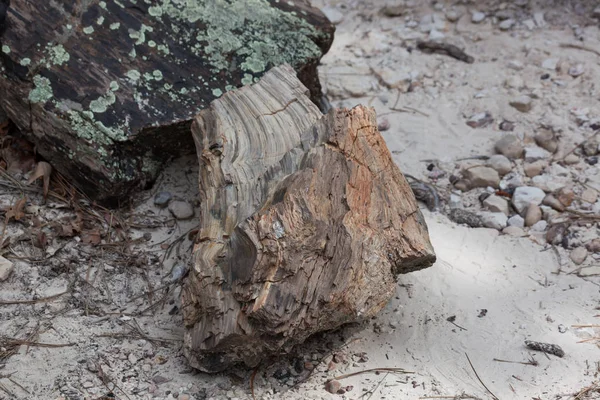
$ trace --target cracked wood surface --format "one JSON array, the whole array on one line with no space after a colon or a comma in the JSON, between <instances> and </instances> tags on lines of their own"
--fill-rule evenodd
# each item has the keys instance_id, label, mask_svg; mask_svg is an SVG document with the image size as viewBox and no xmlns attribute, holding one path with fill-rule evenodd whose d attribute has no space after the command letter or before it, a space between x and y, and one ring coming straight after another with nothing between
<instances>
[{"instance_id":1,"label":"cracked wood surface","mask_svg":"<svg viewBox=\"0 0 600 400\"><path fill-rule=\"evenodd\" d=\"M307 96L307 89L298 81L291 67L283 66L267 73L260 82L225 95L196 117L192 129L199 156L201 208L200 228L194 252L194 265L182 289L182 309L186 327L184 351L193 367L210 372L221 371L235 364L257 365L264 357L287 350L314 333L375 316L395 293L396 275L431 266L435 258L426 227L409 185L395 164L377 127L375 112L372 108L337 109L323 116Z\"/></svg>"}]
</instances>

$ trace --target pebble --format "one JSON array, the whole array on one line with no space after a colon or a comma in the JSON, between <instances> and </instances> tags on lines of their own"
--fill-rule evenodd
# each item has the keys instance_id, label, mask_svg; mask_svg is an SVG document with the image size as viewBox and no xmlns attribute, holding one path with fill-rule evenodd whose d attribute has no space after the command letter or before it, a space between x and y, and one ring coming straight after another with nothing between
<instances>
[{"instance_id":1,"label":"pebble","mask_svg":"<svg viewBox=\"0 0 600 400\"><path fill-rule=\"evenodd\" d=\"M553 132L547 129L541 129L535 136L534 138L537 145L551 153L555 153L558 148L558 142L555 138L555 136Z\"/></svg>"},{"instance_id":2,"label":"pebble","mask_svg":"<svg viewBox=\"0 0 600 400\"><path fill-rule=\"evenodd\" d=\"M471 127L474 128L479 128L484 127L492 123L494 120L492 116L489 112L481 112L483 113L478 113L473 115L467 120L466 124Z\"/></svg>"},{"instance_id":3,"label":"pebble","mask_svg":"<svg viewBox=\"0 0 600 400\"><path fill-rule=\"evenodd\" d=\"M507 64L508 68L518 71L520 71L524 68L524 64L520 61L516 60L512 60Z\"/></svg>"},{"instance_id":4,"label":"pebble","mask_svg":"<svg viewBox=\"0 0 600 400\"><path fill-rule=\"evenodd\" d=\"M560 60L559 58L547 58L549 59L545 59L542 63L542 68L553 71L556 71L558 64Z\"/></svg>"},{"instance_id":5,"label":"pebble","mask_svg":"<svg viewBox=\"0 0 600 400\"><path fill-rule=\"evenodd\" d=\"M458 190L462 191L463 192L467 192L470 188L470 183L469 181L464 179L460 179L454 183L454 187Z\"/></svg>"},{"instance_id":6,"label":"pebble","mask_svg":"<svg viewBox=\"0 0 600 400\"><path fill-rule=\"evenodd\" d=\"M481 166L477 166L468 169L464 171L464 177L471 182L471 188L478 187L486 187L490 186L494 188L499 188L500 178L498 172L494 169L489 167Z\"/></svg>"},{"instance_id":7,"label":"pebble","mask_svg":"<svg viewBox=\"0 0 600 400\"><path fill-rule=\"evenodd\" d=\"M473 11L471 17L471 21L476 24L480 23L485 20L486 16L485 13L477 11Z\"/></svg>"},{"instance_id":8,"label":"pebble","mask_svg":"<svg viewBox=\"0 0 600 400\"><path fill-rule=\"evenodd\" d=\"M451 22L455 22L459 20L461 16L461 13L454 9L450 9L452 10L448 10L445 14L446 19Z\"/></svg>"},{"instance_id":9,"label":"pebble","mask_svg":"<svg viewBox=\"0 0 600 400\"><path fill-rule=\"evenodd\" d=\"M396 5L388 5L383 8L381 10L384 15L390 17L397 17L403 15L405 11L405 6L402 4L398 4Z\"/></svg>"},{"instance_id":10,"label":"pebble","mask_svg":"<svg viewBox=\"0 0 600 400\"><path fill-rule=\"evenodd\" d=\"M435 29L432 29L429 34L429 40L433 41L437 41L441 40L445 38L445 35L441 32Z\"/></svg>"},{"instance_id":11,"label":"pebble","mask_svg":"<svg viewBox=\"0 0 600 400\"><path fill-rule=\"evenodd\" d=\"M339 381L335 380L331 380L327 382L326 381L325 388L329 393L335 394L339 391L341 387L341 383Z\"/></svg>"},{"instance_id":12,"label":"pebble","mask_svg":"<svg viewBox=\"0 0 600 400\"><path fill-rule=\"evenodd\" d=\"M546 239L548 243L555 245L561 244L564 238L567 231L567 225L563 223L559 223L551 226L546 235Z\"/></svg>"},{"instance_id":13,"label":"pebble","mask_svg":"<svg viewBox=\"0 0 600 400\"><path fill-rule=\"evenodd\" d=\"M524 186L516 188L512 198L512 203L515 208L520 214L524 213L531 203L538 205L542 203L546 195L543 190L536 187Z\"/></svg>"},{"instance_id":14,"label":"pebble","mask_svg":"<svg viewBox=\"0 0 600 400\"><path fill-rule=\"evenodd\" d=\"M132 364L136 364L138 362L138 358L132 353L131 352L128 356L128 361Z\"/></svg>"},{"instance_id":15,"label":"pebble","mask_svg":"<svg viewBox=\"0 0 600 400\"><path fill-rule=\"evenodd\" d=\"M458 208L462 207L462 200L460 196L456 194L452 193L450 195L449 202L449 206L452 210L454 208Z\"/></svg>"},{"instance_id":16,"label":"pebble","mask_svg":"<svg viewBox=\"0 0 600 400\"><path fill-rule=\"evenodd\" d=\"M572 203L575 197L575 195L572 189L566 188L562 188L556 193L556 197L562 205L563 204L565 207L569 207Z\"/></svg>"},{"instance_id":17,"label":"pebble","mask_svg":"<svg viewBox=\"0 0 600 400\"><path fill-rule=\"evenodd\" d=\"M178 400L190 400L191 398L189 394L181 394L178 396Z\"/></svg>"},{"instance_id":18,"label":"pebble","mask_svg":"<svg viewBox=\"0 0 600 400\"><path fill-rule=\"evenodd\" d=\"M500 130L505 131L513 131L515 127L515 123L510 121L504 120L500 123L499 128Z\"/></svg>"},{"instance_id":19,"label":"pebble","mask_svg":"<svg viewBox=\"0 0 600 400\"><path fill-rule=\"evenodd\" d=\"M512 236L517 237L522 237L526 235L525 231L521 228L516 226L508 226L502 230L502 233Z\"/></svg>"},{"instance_id":20,"label":"pebble","mask_svg":"<svg viewBox=\"0 0 600 400\"><path fill-rule=\"evenodd\" d=\"M469 226L473 228L483 227L483 221L481 217L475 213L458 208L454 209L450 209L449 218L453 221L458 224L463 224Z\"/></svg>"},{"instance_id":21,"label":"pebble","mask_svg":"<svg viewBox=\"0 0 600 400\"><path fill-rule=\"evenodd\" d=\"M578 276L582 277L600 275L600 266L591 266L593 267L589 267L581 269L577 274Z\"/></svg>"},{"instance_id":22,"label":"pebble","mask_svg":"<svg viewBox=\"0 0 600 400\"><path fill-rule=\"evenodd\" d=\"M543 220L541 220L531 226L530 230L534 232L544 232L546 229L548 225L547 221Z\"/></svg>"},{"instance_id":23,"label":"pebble","mask_svg":"<svg viewBox=\"0 0 600 400\"><path fill-rule=\"evenodd\" d=\"M330 22L336 25L342 22L344 18L344 14L339 11L336 7L328 6L324 6L321 10Z\"/></svg>"},{"instance_id":24,"label":"pebble","mask_svg":"<svg viewBox=\"0 0 600 400\"><path fill-rule=\"evenodd\" d=\"M533 162L539 160L545 159L549 157L550 156L549 152L544 149L540 147L534 146L530 147L526 147L525 150L525 161L529 162Z\"/></svg>"},{"instance_id":25,"label":"pebble","mask_svg":"<svg viewBox=\"0 0 600 400\"><path fill-rule=\"evenodd\" d=\"M570 256L571 260L577 265L579 265L583 263L587 257L588 253L588 251L585 247L581 246L576 248L571 251Z\"/></svg>"},{"instance_id":26,"label":"pebble","mask_svg":"<svg viewBox=\"0 0 600 400\"><path fill-rule=\"evenodd\" d=\"M538 160L538 161L531 163L526 163L524 166L524 171L526 176L531 178L540 174L547 165L546 161L542 160Z\"/></svg>"},{"instance_id":27,"label":"pebble","mask_svg":"<svg viewBox=\"0 0 600 400\"><path fill-rule=\"evenodd\" d=\"M522 228L524 228L524 218L517 214L509 218L507 221L508 226Z\"/></svg>"},{"instance_id":28,"label":"pebble","mask_svg":"<svg viewBox=\"0 0 600 400\"><path fill-rule=\"evenodd\" d=\"M598 154L600 145L600 140L597 136L589 139L582 144L582 148L585 155L590 157Z\"/></svg>"},{"instance_id":29,"label":"pebble","mask_svg":"<svg viewBox=\"0 0 600 400\"><path fill-rule=\"evenodd\" d=\"M524 149L518 138L512 134L508 134L503 137L495 144L495 148L496 152L505 156L510 159L514 159L521 158L523 154Z\"/></svg>"},{"instance_id":30,"label":"pebble","mask_svg":"<svg viewBox=\"0 0 600 400\"><path fill-rule=\"evenodd\" d=\"M554 218L558 217L560 214L559 212L548 206L542 205L541 207L543 215L543 219L550 223L552 223Z\"/></svg>"},{"instance_id":31,"label":"pebble","mask_svg":"<svg viewBox=\"0 0 600 400\"><path fill-rule=\"evenodd\" d=\"M480 215L481 218L485 227L500 230L504 229L507 225L508 218L504 213L500 212L481 212Z\"/></svg>"},{"instance_id":32,"label":"pebble","mask_svg":"<svg viewBox=\"0 0 600 400\"><path fill-rule=\"evenodd\" d=\"M586 202L591 204L595 203L598 199L598 193L595 189L588 188L583 191L581 195L581 199Z\"/></svg>"},{"instance_id":33,"label":"pebble","mask_svg":"<svg viewBox=\"0 0 600 400\"><path fill-rule=\"evenodd\" d=\"M505 84L506 87L511 88L518 89L524 86L524 82L522 78L518 76L511 76L506 79Z\"/></svg>"},{"instance_id":34,"label":"pebble","mask_svg":"<svg viewBox=\"0 0 600 400\"><path fill-rule=\"evenodd\" d=\"M501 154L492 155L487 161L486 164L490 167L497 171L501 176L508 174L512 169L512 164L510 160L505 156Z\"/></svg>"},{"instance_id":35,"label":"pebble","mask_svg":"<svg viewBox=\"0 0 600 400\"><path fill-rule=\"evenodd\" d=\"M503 213L508 216L510 211L509 206L508 200L500 196L492 195L488 197L483 201L483 206L487 208L490 212L499 212Z\"/></svg>"},{"instance_id":36,"label":"pebble","mask_svg":"<svg viewBox=\"0 0 600 400\"><path fill-rule=\"evenodd\" d=\"M174 201L169 204L169 210L173 215L176 219L180 220L191 219L194 215L194 210L190 203L183 201Z\"/></svg>"},{"instance_id":37,"label":"pebble","mask_svg":"<svg viewBox=\"0 0 600 400\"><path fill-rule=\"evenodd\" d=\"M532 205L531 203L527 209L527 211L525 217L525 226L526 226L530 227L534 225L538 222L542 220L542 211L538 204L532 203Z\"/></svg>"},{"instance_id":38,"label":"pebble","mask_svg":"<svg viewBox=\"0 0 600 400\"><path fill-rule=\"evenodd\" d=\"M514 26L515 22L514 20L509 18L503 21L499 24L499 28L504 31L509 30Z\"/></svg>"},{"instance_id":39,"label":"pebble","mask_svg":"<svg viewBox=\"0 0 600 400\"><path fill-rule=\"evenodd\" d=\"M14 270L14 265L12 262L1 256L0 257L0 282L6 281Z\"/></svg>"},{"instance_id":40,"label":"pebble","mask_svg":"<svg viewBox=\"0 0 600 400\"><path fill-rule=\"evenodd\" d=\"M571 153L564 158L564 163L568 165L572 165L576 164L580 162L580 157L575 154Z\"/></svg>"},{"instance_id":41,"label":"pebble","mask_svg":"<svg viewBox=\"0 0 600 400\"><path fill-rule=\"evenodd\" d=\"M575 65L570 67L568 71L569 75L570 75L573 77L577 77L582 75L585 71L583 64L577 64Z\"/></svg>"},{"instance_id":42,"label":"pebble","mask_svg":"<svg viewBox=\"0 0 600 400\"><path fill-rule=\"evenodd\" d=\"M89 381L84 381L86 382L83 382L82 386L87 389L94 387L94 386L93 382Z\"/></svg>"},{"instance_id":43,"label":"pebble","mask_svg":"<svg viewBox=\"0 0 600 400\"><path fill-rule=\"evenodd\" d=\"M390 123L388 119L384 117L382 117L378 123L378 129L380 132L387 131L390 127Z\"/></svg>"},{"instance_id":44,"label":"pebble","mask_svg":"<svg viewBox=\"0 0 600 400\"><path fill-rule=\"evenodd\" d=\"M161 208L165 208L168 204L172 198L172 194L170 192L166 191L161 191L156 194L154 198L154 205Z\"/></svg>"},{"instance_id":45,"label":"pebble","mask_svg":"<svg viewBox=\"0 0 600 400\"><path fill-rule=\"evenodd\" d=\"M532 109L532 98L526 95L522 95L512 99L509 103L512 107L523 113L528 112Z\"/></svg>"},{"instance_id":46,"label":"pebble","mask_svg":"<svg viewBox=\"0 0 600 400\"><path fill-rule=\"evenodd\" d=\"M600 239L596 238L586 243L586 247L588 250L589 251L593 253L597 253L600 252Z\"/></svg>"}]
</instances>

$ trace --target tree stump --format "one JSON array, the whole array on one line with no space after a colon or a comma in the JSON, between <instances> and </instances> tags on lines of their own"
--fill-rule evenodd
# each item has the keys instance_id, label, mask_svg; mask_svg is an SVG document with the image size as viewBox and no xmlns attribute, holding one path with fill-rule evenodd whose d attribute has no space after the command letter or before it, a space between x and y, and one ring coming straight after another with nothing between
<instances>
[{"instance_id":1,"label":"tree stump","mask_svg":"<svg viewBox=\"0 0 600 400\"><path fill-rule=\"evenodd\" d=\"M320 58L328 49L332 41L334 28L319 10L311 7L307 0L290 2L274 0L158 0L154 1L124 0L85 1L62 0L47 1L13 0L0 36L1 48L0 104L26 137L35 144L38 152L58 170L89 196L104 203L111 204L153 181L165 160L194 151L194 144L190 134L191 118L228 90L257 81L270 67L289 62L310 90L313 101L321 101L321 91L316 68Z\"/></svg>"},{"instance_id":2,"label":"tree stump","mask_svg":"<svg viewBox=\"0 0 600 400\"><path fill-rule=\"evenodd\" d=\"M186 327L184 351L192 366L206 372L218 372L236 364L254 367L266 356L288 350L314 333L375 316L395 293L397 275L428 267L436 260L426 226L410 187L392 158L377 128L375 112L372 108L333 109L324 117L308 97L308 92L288 65L268 72L258 84L230 92L215 101L195 118L192 128L200 163L201 214L199 232L194 250L194 265L182 289L182 308Z\"/></svg>"}]
</instances>

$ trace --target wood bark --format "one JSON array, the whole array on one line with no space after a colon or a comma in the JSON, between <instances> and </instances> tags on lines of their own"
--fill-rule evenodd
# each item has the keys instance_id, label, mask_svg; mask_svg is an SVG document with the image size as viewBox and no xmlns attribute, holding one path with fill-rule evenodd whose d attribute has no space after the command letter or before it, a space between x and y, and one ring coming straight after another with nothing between
<instances>
[{"instance_id":1,"label":"wood bark","mask_svg":"<svg viewBox=\"0 0 600 400\"><path fill-rule=\"evenodd\" d=\"M409 185L395 164L377 127L375 112L372 108L335 109L323 116L309 98L307 90L287 65L268 72L259 83L226 94L197 116L191 128L200 162L201 217L198 238L194 250L194 265L182 289L182 308L186 327L184 351L192 366L207 372L218 372L236 364L255 366L266 356L288 350L314 333L375 316L394 294L397 275L430 266L435 259L426 226Z\"/></svg>"},{"instance_id":2,"label":"wood bark","mask_svg":"<svg viewBox=\"0 0 600 400\"><path fill-rule=\"evenodd\" d=\"M93 199L112 204L152 182L166 160L195 150L190 131L192 117L228 90L257 81L270 67L286 62L293 65L300 78L309 88L313 102L321 101L321 89L316 68L320 58L328 49L332 41L334 28L319 10L310 6L307 0L290 2L274 0L194 0L184 1L162 0L150 1L128 0L80 1L66 0L43 1L32 0L13 0L8 12L0 38L1 52L0 105L47 161Z\"/></svg>"}]
</instances>

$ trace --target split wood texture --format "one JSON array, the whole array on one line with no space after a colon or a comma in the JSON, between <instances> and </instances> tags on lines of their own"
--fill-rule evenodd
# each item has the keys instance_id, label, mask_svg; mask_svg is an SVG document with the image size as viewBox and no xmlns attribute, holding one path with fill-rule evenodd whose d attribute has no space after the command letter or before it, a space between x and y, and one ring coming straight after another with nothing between
<instances>
[{"instance_id":1,"label":"split wood texture","mask_svg":"<svg viewBox=\"0 0 600 400\"><path fill-rule=\"evenodd\" d=\"M195 151L190 129L193 117L226 91L257 81L271 67L286 62L293 65L300 79L310 89L313 102L322 100L316 65L332 43L334 27L319 10L310 6L307 0L289 1L269 0L157 0L151 1L129 0L82 1L64 0L13 0L0 33L0 105L46 161L93 199L108 205L115 205L135 191L151 184L168 159Z\"/></svg>"},{"instance_id":2,"label":"split wood texture","mask_svg":"<svg viewBox=\"0 0 600 400\"><path fill-rule=\"evenodd\" d=\"M375 112L370 108L336 109L323 116L309 98L307 90L297 78L292 68L286 65L271 70L257 84L227 93L195 118L192 131L199 155L201 211L199 232L194 251L194 265L184 284L182 292L182 308L186 327L184 351L192 366L206 372L218 372L238 363L253 367L267 356L287 351L314 333L375 316L394 295L397 275L428 267L436 260L426 226L410 187L394 162L377 127Z\"/></svg>"}]
</instances>

